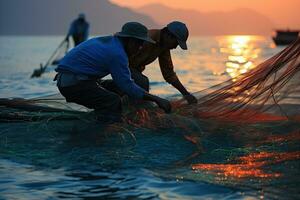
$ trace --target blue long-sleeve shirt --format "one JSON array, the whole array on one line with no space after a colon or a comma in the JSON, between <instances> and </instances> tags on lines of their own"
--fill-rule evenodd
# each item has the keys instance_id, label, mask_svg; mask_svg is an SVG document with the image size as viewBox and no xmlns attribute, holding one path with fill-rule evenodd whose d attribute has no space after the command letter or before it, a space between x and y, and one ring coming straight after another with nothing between
<instances>
[{"instance_id":1,"label":"blue long-sleeve shirt","mask_svg":"<svg viewBox=\"0 0 300 200\"><path fill-rule=\"evenodd\" d=\"M130 71L128 65L128 58L123 46L120 40L115 36L105 36L103 37L93 38L82 43L68 52L65 56L60 62L55 71L62 72L71 72L78 75L84 75L96 77L101 78L111 73L112 78L118 87L124 92L130 96L136 98L141 99L146 91L135 84L131 77Z\"/></svg>"}]
</instances>

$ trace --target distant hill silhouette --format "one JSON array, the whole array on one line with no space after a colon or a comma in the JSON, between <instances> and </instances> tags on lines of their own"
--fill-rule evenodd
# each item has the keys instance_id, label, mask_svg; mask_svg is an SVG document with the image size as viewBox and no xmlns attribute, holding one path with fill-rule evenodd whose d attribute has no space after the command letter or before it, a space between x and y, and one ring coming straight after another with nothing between
<instances>
[{"instance_id":1,"label":"distant hill silhouette","mask_svg":"<svg viewBox=\"0 0 300 200\"><path fill-rule=\"evenodd\" d=\"M90 30L92 34L110 34L114 32L119 31L122 25L123 24L128 21L139 21L150 27L156 27L158 26L150 17L136 12L130 9L112 4L107 0L0 0L0 35L7 35L11 34L18 35L41 35L66 34L70 24L73 19L77 18L79 13L84 12L91 26Z\"/></svg>"},{"instance_id":2,"label":"distant hill silhouette","mask_svg":"<svg viewBox=\"0 0 300 200\"><path fill-rule=\"evenodd\" d=\"M146 14L154 19L158 24L164 25L173 20L181 20L185 22L189 27L192 35L213 35L236 34L256 34L269 35L274 27L273 23L270 19L263 15L257 12L250 9L245 9L243 8L234 10L230 12L212 12L204 13L194 10L176 9L172 8L159 4L150 4L137 9L137 11L141 13Z\"/></svg>"}]
</instances>

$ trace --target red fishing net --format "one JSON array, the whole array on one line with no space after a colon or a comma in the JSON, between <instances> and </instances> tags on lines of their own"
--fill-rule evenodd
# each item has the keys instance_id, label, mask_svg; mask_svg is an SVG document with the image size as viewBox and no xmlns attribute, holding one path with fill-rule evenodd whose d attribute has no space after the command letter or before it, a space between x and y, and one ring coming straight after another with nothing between
<instances>
[{"instance_id":1,"label":"red fishing net","mask_svg":"<svg viewBox=\"0 0 300 200\"><path fill-rule=\"evenodd\" d=\"M187 105L185 99L176 100L172 101L173 109L173 115L164 115L162 111L154 107L138 109L134 108L129 113L125 115L128 122L135 125L160 128L162 126L168 126L185 124L183 117L197 119L211 119L223 121L242 122L250 123L272 121L293 120L300 121L300 72L300 38L297 41L277 54L246 73L234 78L194 94L198 100L198 104ZM49 107L70 110L70 104L65 103L64 98L40 98L29 100L15 100L1 99L0 106L4 107L26 108L33 111L39 110L43 111L43 106L47 112Z\"/></svg>"},{"instance_id":2,"label":"red fishing net","mask_svg":"<svg viewBox=\"0 0 300 200\"><path fill-rule=\"evenodd\" d=\"M195 94L198 99L198 105L184 105L185 101L183 99L173 102L174 106L178 108L178 112L182 115L189 116L193 116L197 118L211 118L220 120L240 122L258 122L284 120L300 120L300 108L299 110L300 99L300 38L297 41L280 52L248 72L240 76L217 85Z\"/></svg>"}]
</instances>

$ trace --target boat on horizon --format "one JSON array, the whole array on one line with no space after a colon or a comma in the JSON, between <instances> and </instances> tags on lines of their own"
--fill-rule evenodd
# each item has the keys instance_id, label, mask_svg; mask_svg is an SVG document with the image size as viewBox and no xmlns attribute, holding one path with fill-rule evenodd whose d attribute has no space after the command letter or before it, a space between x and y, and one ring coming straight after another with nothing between
<instances>
[{"instance_id":1,"label":"boat on horizon","mask_svg":"<svg viewBox=\"0 0 300 200\"><path fill-rule=\"evenodd\" d=\"M299 34L300 30L292 30L286 29L288 30L274 30L276 31L276 35L273 38L273 40L277 46L280 45L288 45L296 41L299 36Z\"/></svg>"}]
</instances>

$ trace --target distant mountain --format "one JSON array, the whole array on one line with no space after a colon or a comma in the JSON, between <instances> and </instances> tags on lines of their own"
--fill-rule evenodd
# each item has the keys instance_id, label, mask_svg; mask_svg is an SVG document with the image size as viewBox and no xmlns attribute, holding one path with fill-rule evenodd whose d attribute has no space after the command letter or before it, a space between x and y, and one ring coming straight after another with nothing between
<instances>
[{"instance_id":1,"label":"distant mountain","mask_svg":"<svg viewBox=\"0 0 300 200\"><path fill-rule=\"evenodd\" d=\"M157 27L158 25L149 17L143 14L138 13L130 9L113 4L107 0L0 0L0 35L6 35L10 34L19 35L39 35L66 34L70 24L73 19L77 18L79 13L84 12L88 21L90 22L90 30L92 34L110 34L120 30L122 24L128 21L139 21L150 27Z\"/></svg>"},{"instance_id":2,"label":"distant mountain","mask_svg":"<svg viewBox=\"0 0 300 200\"><path fill-rule=\"evenodd\" d=\"M145 14L153 18L155 21L163 26L169 22L175 20L180 20L186 23L189 27L190 31L192 35L213 35L236 34L256 34L269 35L271 32L274 25L270 19L263 15L253 10L243 8L234 10L230 12L213 12L203 13L195 10L175 9L159 4L150 4L137 9L138 12Z\"/></svg>"}]
</instances>

